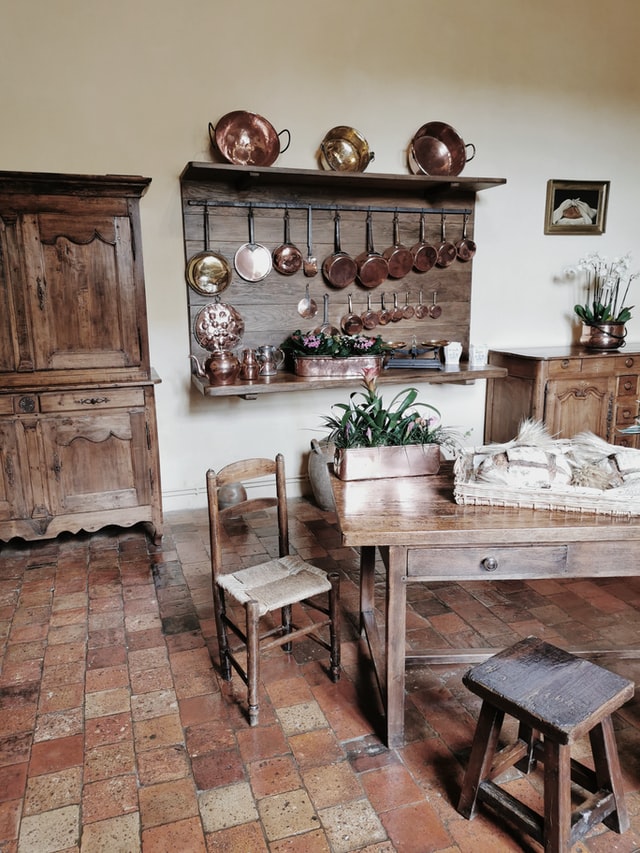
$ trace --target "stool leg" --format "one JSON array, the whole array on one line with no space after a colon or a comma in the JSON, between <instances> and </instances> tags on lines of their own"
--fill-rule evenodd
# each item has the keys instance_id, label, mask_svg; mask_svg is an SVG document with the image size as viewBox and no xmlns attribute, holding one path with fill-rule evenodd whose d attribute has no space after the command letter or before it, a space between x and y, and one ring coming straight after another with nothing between
<instances>
[{"instance_id":1,"label":"stool leg","mask_svg":"<svg viewBox=\"0 0 640 853\"><path fill-rule=\"evenodd\" d=\"M477 797L479 786L489 775L498 740L504 717L504 713L485 701L482 705L473 741L467 769L464 777L457 809L459 813L468 819L472 819L476 814Z\"/></svg>"},{"instance_id":2,"label":"stool leg","mask_svg":"<svg viewBox=\"0 0 640 853\"><path fill-rule=\"evenodd\" d=\"M625 800L618 754L611 716L607 716L589 732L598 787L612 792L615 803L615 810L602 821L609 828L619 833L627 831L629 827L629 820Z\"/></svg>"},{"instance_id":3,"label":"stool leg","mask_svg":"<svg viewBox=\"0 0 640 853\"><path fill-rule=\"evenodd\" d=\"M292 629L292 610L291 605L286 605L281 608L281 621L283 634L290 634ZM282 647L285 652L290 653L292 650L292 642L284 643Z\"/></svg>"},{"instance_id":4,"label":"stool leg","mask_svg":"<svg viewBox=\"0 0 640 853\"><path fill-rule=\"evenodd\" d=\"M536 761L534 753L534 749L537 742L540 741L540 732L521 722L519 726L518 739L524 742L527 746L527 755L515 764L515 767L523 773L528 775L536 766Z\"/></svg>"},{"instance_id":5,"label":"stool leg","mask_svg":"<svg viewBox=\"0 0 640 853\"><path fill-rule=\"evenodd\" d=\"M571 820L571 767L570 746L566 744L558 744L545 737L544 746L544 847L545 853L565 853L570 850Z\"/></svg>"}]
</instances>

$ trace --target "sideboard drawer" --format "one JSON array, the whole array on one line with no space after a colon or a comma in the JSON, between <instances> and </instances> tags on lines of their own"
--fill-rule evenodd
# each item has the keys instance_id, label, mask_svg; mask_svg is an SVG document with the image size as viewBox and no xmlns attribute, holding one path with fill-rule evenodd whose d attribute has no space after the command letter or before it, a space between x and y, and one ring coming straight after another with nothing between
<instances>
[{"instance_id":1,"label":"sideboard drawer","mask_svg":"<svg viewBox=\"0 0 640 853\"><path fill-rule=\"evenodd\" d=\"M525 578L529 575L539 577L543 574L547 576L561 575L565 573L567 568L567 545L536 546L532 547L514 546L497 547L488 545L483 547L435 548L409 548L407 556L407 574L412 580L420 577L432 581L446 580L455 574L458 579L467 578L471 580L493 580L513 578Z\"/></svg>"}]
</instances>

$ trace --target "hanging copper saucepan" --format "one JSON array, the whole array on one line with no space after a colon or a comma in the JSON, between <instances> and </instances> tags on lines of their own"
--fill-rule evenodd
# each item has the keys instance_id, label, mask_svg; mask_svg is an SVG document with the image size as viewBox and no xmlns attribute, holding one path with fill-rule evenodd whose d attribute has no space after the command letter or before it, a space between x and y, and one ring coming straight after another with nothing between
<instances>
[{"instance_id":1,"label":"hanging copper saucepan","mask_svg":"<svg viewBox=\"0 0 640 853\"><path fill-rule=\"evenodd\" d=\"M232 272L230 264L222 254L211 250L209 244L209 222L208 207L204 204L204 251L198 253L189 259L186 269L186 278L188 283L194 290L202 295L210 296L221 293L228 287L232 278Z\"/></svg>"},{"instance_id":2,"label":"hanging copper saucepan","mask_svg":"<svg viewBox=\"0 0 640 853\"><path fill-rule=\"evenodd\" d=\"M434 121L427 123L418 129L413 138L408 150L409 169L415 174L423 174L435 176L456 176L460 174L467 163L472 160L476 152L475 146L471 143L466 144L458 132L450 125L443 122ZM471 150L470 156L467 155L467 149Z\"/></svg>"},{"instance_id":3,"label":"hanging copper saucepan","mask_svg":"<svg viewBox=\"0 0 640 853\"><path fill-rule=\"evenodd\" d=\"M426 272L433 268L437 260L438 254L436 248L428 243L425 239L425 214L423 210L420 215L420 225L418 242L413 245L411 249L413 256L413 268L419 272Z\"/></svg>"},{"instance_id":4,"label":"hanging copper saucepan","mask_svg":"<svg viewBox=\"0 0 640 853\"><path fill-rule=\"evenodd\" d=\"M299 249L291 243L290 234L290 219L288 209L285 209L284 220L284 242L273 251L273 265L275 269L283 275L289 276L295 274L302 267L303 261L303 256Z\"/></svg>"},{"instance_id":5,"label":"hanging copper saucepan","mask_svg":"<svg viewBox=\"0 0 640 853\"><path fill-rule=\"evenodd\" d=\"M476 243L471 239L467 237L467 225L469 217L469 213L465 213L464 218L462 236L460 240L456 244L457 255L458 259L464 262L471 260L475 255L477 250Z\"/></svg>"},{"instance_id":6,"label":"hanging copper saucepan","mask_svg":"<svg viewBox=\"0 0 640 853\"><path fill-rule=\"evenodd\" d=\"M445 268L449 266L457 257L457 250L455 245L446 239L446 232L445 228L446 216L443 212L441 219L441 241L437 247L437 259L436 263L438 267Z\"/></svg>"},{"instance_id":7,"label":"hanging copper saucepan","mask_svg":"<svg viewBox=\"0 0 640 853\"><path fill-rule=\"evenodd\" d=\"M423 303L423 291L420 289L418 303L415 307L415 316L419 319L424 319L429 317L429 307Z\"/></svg>"},{"instance_id":8,"label":"hanging copper saucepan","mask_svg":"<svg viewBox=\"0 0 640 853\"><path fill-rule=\"evenodd\" d=\"M375 328L379 322L379 314L371 306L371 294L367 292L367 305L366 309L361 316L363 327L368 330Z\"/></svg>"},{"instance_id":9,"label":"hanging copper saucepan","mask_svg":"<svg viewBox=\"0 0 640 853\"><path fill-rule=\"evenodd\" d=\"M354 282L357 276L358 268L355 260L347 253L341 250L340 229L340 213L336 210L334 218L334 253L326 258L323 263L322 268L323 274L330 285L335 288L341 289L348 286Z\"/></svg>"},{"instance_id":10,"label":"hanging copper saucepan","mask_svg":"<svg viewBox=\"0 0 640 853\"><path fill-rule=\"evenodd\" d=\"M215 127L209 122L209 134L212 145L229 163L245 166L271 166L277 159L279 155L288 149L291 139L290 131L285 129L278 133L270 122L262 116L248 111L236 110L226 114L220 119ZM287 144L281 149L279 136L286 133L288 138Z\"/></svg>"},{"instance_id":11,"label":"hanging copper saucepan","mask_svg":"<svg viewBox=\"0 0 640 853\"><path fill-rule=\"evenodd\" d=\"M372 216L371 211L368 211L366 223L366 250L358 255L356 259L358 270L358 280L365 288L374 288L380 285L388 276L388 263L386 259L383 255L375 251L373 243Z\"/></svg>"},{"instance_id":12,"label":"hanging copper saucepan","mask_svg":"<svg viewBox=\"0 0 640 853\"><path fill-rule=\"evenodd\" d=\"M385 299L385 295L383 292L381 295L381 309L378 315L378 321L379 325L385 326L392 321L392 314L391 310L386 307Z\"/></svg>"},{"instance_id":13,"label":"hanging copper saucepan","mask_svg":"<svg viewBox=\"0 0 640 853\"><path fill-rule=\"evenodd\" d=\"M413 265L413 256L410 250L401 243L399 237L399 220L397 210L393 218L393 245L389 247L382 253L388 264L388 274L391 278L398 279L404 277L411 269Z\"/></svg>"},{"instance_id":14,"label":"hanging copper saucepan","mask_svg":"<svg viewBox=\"0 0 640 853\"><path fill-rule=\"evenodd\" d=\"M249 226L249 241L238 248L235 254L234 260L236 271L244 280L252 283L263 280L272 270L272 258L271 253L267 247L254 241L254 226L253 209L250 205L248 218Z\"/></svg>"},{"instance_id":15,"label":"hanging copper saucepan","mask_svg":"<svg viewBox=\"0 0 640 853\"><path fill-rule=\"evenodd\" d=\"M348 313L343 316L341 320L341 330L347 335L356 335L363 331L363 325L361 317L353 311L352 299L352 295L348 293Z\"/></svg>"}]
</instances>

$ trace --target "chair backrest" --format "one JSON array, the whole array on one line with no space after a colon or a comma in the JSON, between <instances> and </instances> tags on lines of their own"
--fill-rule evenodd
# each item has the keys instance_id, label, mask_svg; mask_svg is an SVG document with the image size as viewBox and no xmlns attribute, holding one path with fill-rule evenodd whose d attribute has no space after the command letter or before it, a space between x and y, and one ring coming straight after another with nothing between
<instances>
[{"instance_id":1,"label":"chair backrest","mask_svg":"<svg viewBox=\"0 0 640 853\"><path fill-rule=\"evenodd\" d=\"M277 506L277 511L279 538L279 557L289 555L288 512L284 458L281 453L274 458L252 458L233 462L216 472L212 468L207 471L206 480L209 516L210 540L212 566L214 579L222 569L222 538L221 531L223 520L227 517L244 515ZM249 497L230 506L220 507L218 497L218 491L221 486L237 483L245 484L254 480L262 480L261 489L271 488L273 493L257 497Z\"/></svg>"}]
</instances>

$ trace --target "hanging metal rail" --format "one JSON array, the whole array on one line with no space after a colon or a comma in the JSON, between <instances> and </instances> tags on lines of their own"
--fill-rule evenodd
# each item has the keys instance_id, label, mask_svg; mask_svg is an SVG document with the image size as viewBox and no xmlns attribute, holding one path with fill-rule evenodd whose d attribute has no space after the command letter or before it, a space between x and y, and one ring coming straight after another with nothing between
<instances>
[{"instance_id":1,"label":"hanging metal rail","mask_svg":"<svg viewBox=\"0 0 640 853\"><path fill-rule=\"evenodd\" d=\"M471 208L429 208L394 206L329 204L305 203L294 201L282 202L196 200L189 200L187 205L198 207L212 207L264 209L292 209L335 211L365 212L377 213L420 214L441 216L454 215L471 216L472 212Z\"/></svg>"}]
</instances>

